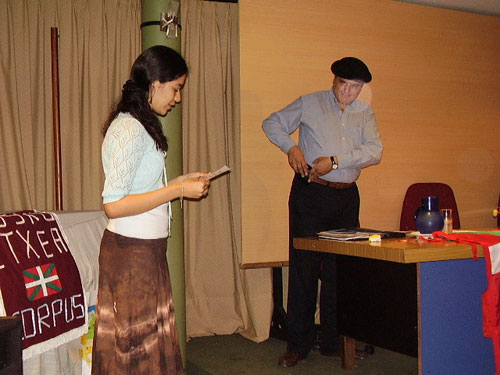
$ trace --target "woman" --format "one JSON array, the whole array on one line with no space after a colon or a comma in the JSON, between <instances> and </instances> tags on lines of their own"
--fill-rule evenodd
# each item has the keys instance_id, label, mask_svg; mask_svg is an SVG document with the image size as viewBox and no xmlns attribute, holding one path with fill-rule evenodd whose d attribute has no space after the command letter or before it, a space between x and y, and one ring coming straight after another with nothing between
<instances>
[{"instance_id":1,"label":"woman","mask_svg":"<svg viewBox=\"0 0 500 375\"><path fill-rule=\"evenodd\" d=\"M181 102L181 91L185 83L188 70L184 60L176 51L164 46L154 46L141 54L132 66L130 78L123 87L121 100L110 114L103 128L102 160L105 177L103 196L104 209L109 221L101 242L99 262L99 287L92 359L92 375L145 374L184 374L183 370L173 307L171 287L166 260L166 240L170 231L170 204L172 200L185 198L199 199L207 195L209 184L208 173L197 172L177 177L167 183L164 159L167 151L167 142L156 114L164 117L176 104Z\"/></svg>"}]
</instances>

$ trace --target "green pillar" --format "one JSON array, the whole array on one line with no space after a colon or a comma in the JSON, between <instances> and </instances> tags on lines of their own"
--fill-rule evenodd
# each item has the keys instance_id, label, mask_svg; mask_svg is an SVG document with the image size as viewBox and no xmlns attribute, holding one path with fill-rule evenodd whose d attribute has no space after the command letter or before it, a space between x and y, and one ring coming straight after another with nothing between
<instances>
[{"instance_id":1,"label":"green pillar","mask_svg":"<svg viewBox=\"0 0 500 375\"><path fill-rule=\"evenodd\" d=\"M173 220L171 224L171 236L168 241L167 257L169 266L173 292L180 347L184 364L186 367L186 314L185 291L183 224L183 214L178 200L172 203L173 215ZM182 136L181 113L181 107L179 103L166 117L160 118L168 144L168 149L166 165L169 179L182 174ZM142 26L142 44L144 50L155 45L165 45L179 52L181 47L180 38L172 39L167 39L164 32L160 31L160 25ZM142 22L159 21L161 13L167 11L170 0L142 0Z\"/></svg>"}]
</instances>

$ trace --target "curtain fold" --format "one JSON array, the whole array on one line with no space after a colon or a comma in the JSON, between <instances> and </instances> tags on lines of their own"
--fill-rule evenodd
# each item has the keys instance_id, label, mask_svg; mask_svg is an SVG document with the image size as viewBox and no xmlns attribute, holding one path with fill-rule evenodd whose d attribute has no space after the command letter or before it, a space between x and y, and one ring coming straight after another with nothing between
<instances>
[{"instance_id":1,"label":"curtain fold","mask_svg":"<svg viewBox=\"0 0 500 375\"><path fill-rule=\"evenodd\" d=\"M65 210L86 210L101 209L101 194L103 179L100 157L101 129L112 104L118 99L123 81L127 78L131 64L141 51L140 30L141 0L0 0L0 142L0 212L26 209L55 210L55 195L51 63L51 27L57 27L59 36L58 43L61 144L62 160L63 206Z\"/></svg>"},{"instance_id":2,"label":"curtain fold","mask_svg":"<svg viewBox=\"0 0 500 375\"><path fill-rule=\"evenodd\" d=\"M209 196L201 202L187 202L184 209L185 235L187 336L192 337L216 334L229 334L237 332L255 341L261 341L268 338L272 312L271 269L240 270L241 256L240 107L239 98L239 53L238 4L232 4L194 0L182 0L181 5L182 39L182 52L188 63L190 71L183 97L183 148L184 172L195 171L213 171L226 164L231 168L231 172L212 181Z\"/></svg>"}]
</instances>

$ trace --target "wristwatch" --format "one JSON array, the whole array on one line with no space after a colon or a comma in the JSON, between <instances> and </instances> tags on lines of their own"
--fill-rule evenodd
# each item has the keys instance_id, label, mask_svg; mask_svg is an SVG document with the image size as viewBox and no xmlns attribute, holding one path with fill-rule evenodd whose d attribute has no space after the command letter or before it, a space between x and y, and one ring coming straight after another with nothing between
<instances>
[{"instance_id":1,"label":"wristwatch","mask_svg":"<svg viewBox=\"0 0 500 375\"><path fill-rule=\"evenodd\" d=\"M332 170L336 170L338 169L338 165L335 160L334 156L332 156L330 157L332 164Z\"/></svg>"}]
</instances>

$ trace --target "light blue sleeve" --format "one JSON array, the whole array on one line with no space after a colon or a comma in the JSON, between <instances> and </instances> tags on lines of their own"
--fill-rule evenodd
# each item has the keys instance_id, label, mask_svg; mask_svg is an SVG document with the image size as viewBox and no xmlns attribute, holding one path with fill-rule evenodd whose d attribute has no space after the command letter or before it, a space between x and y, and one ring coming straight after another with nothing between
<instances>
[{"instance_id":1,"label":"light blue sleeve","mask_svg":"<svg viewBox=\"0 0 500 375\"><path fill-rule=\"evenodd\" d=\"M302 115L302 98L298 98L293 102L282 109L272 114L263 121L262 128L269 140L281 149L284 153L288 153L291 147L295 146L296 144L290 136L299 126Z\"/></svg>"},{"instance_id":2,"label":"light blue sleeve","mask_svg":"<svg viewBox=\"0 0 500 375\"><path fill-rule=\"evenodd\" d=\"M357 147L345 153L337 155L339 164L343 168L363 168L380 162L383 150L383 147L374 112L368 105L367 110L363 111L363 118L359 143Z\"/></svg>"},{"instance_id":3,"label":"light blue sleeve","mask_svg":"<svg viewBox=\"0 0 500 375\"><path fill-rule=\"evenodd\" d=\"M104 204L114 202L128 195L132 189L137 170L144 152L145 145L147 138L147 133L141 123L131 116L125 115L116 118L110 126L107 132L102 145L102 161L105 177L104 189L102 195Z\"/></svg>"}]
</instances>

